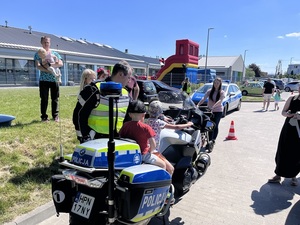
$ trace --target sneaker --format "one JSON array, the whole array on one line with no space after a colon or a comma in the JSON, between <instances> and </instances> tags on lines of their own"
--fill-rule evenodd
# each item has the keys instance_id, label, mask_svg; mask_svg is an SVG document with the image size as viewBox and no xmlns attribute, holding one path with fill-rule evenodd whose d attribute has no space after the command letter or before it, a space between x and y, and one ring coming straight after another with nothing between
<instances>
[{"instance_id":1,"label":"sneaker","mask_svg":"<svg viewBox=\"0 0 300 225\"><path fill-rule=\"evenodd\" d=\"M49 119L47 118L43 118L42 117L41 122L49 122Z\"/></svg>"},{"instance_id":2,"label":"sneaker","mask_svg":"<svg viewBox=\"0 0 300 225\"><path fill-rule=\"evenodd\" d=\"M58 116L57 115L54 119L55 122L59 122L60 121Z\"/></svg>"},{"instance_id":3,"label":"sneaker","mask_svg":"<svg viewBox=\"0 0 300 225\"><path fill-rule=\"evenodd\" d=\"M280 183L281 179L281 177L276 175L277 176L275 176L267 181L269 182L267 183Z\"/></svg>"}]
</instances>

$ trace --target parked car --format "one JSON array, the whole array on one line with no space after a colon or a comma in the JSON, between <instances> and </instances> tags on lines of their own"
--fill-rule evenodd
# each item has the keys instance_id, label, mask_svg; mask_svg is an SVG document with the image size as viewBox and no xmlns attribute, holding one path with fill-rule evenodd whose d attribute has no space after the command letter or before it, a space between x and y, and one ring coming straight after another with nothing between
<instances>
[{"instance_id":1,"label":"parked car","mask_svg":"<svg viewBox=\"0 0 300 225\"><path fill-rule=\"evenodd\" d=\"M156 80L152 80L156 88L158 95L159 99L161 102L172 103L177 103L181 101L182 100L181 95L181 90L177 88L169 86L169 85L161 81Z\"/></svg>"},{"instance_id":2,"label":"parked car","mask_svg":"<svg viewBox=\"0 0 300 225\"><path fill-rule=\"evenodd\" d=\"M223 82L222 85L222 89L225 93L225 97L222 103L222 104L224 108L223 113L223 117L225 117L226 116L228 111L234 110L234 109L238 111L241 107L242 98L242 94L239 88L236 84L232 83ZM207 90L211 89L213 85L213 83L206 83L194 92L192 96L192 100L196 105L203 98ZM204 103L201 105L207 105L207 98Z\"/></svg>"},{"instance_id":3,"label":"parked car","mask_svg":"<svg viewBox=\"0 0 300 225\"><path fill-rule=\"evenodd\" d=\"M138 96L138 100L139 99L144 102L148 102L153 98L158 98L158 96L156 88L154 84L151 80L137 80L138 86L139 84L140 91Z\"/></svg>"},{"instance_id":4,"label":"parked car","mask_svg":"<svg viewBox=\"0 0 300 225\"><path fill-rule=\"evenodd\" d=\"M241 91L243 96L250 95L261 95L263 91L263 87L264 83L263 82L251 81L246 81L240 88Z\"/></svg>"},{"instance_id":5,"label":"parked car","mask_svg":"<svg viewBox=\"0 0 300 225\"><path fill-rule=\"evenodd\" d=\"M278 79L272 78L271 81L276 87L276 88L280 90L284 90L285 86L284 82L280 79ZM267 80L268 79L261 79L260 81L265 83Z\"/></svg>"},{"instance_id":6,"label":"parked car","mask_svg":"<svg viewBox=\"0 0 300 225\"><path fill-rule=\"evenodd\" d=\"M294 82L290 82L285 85L285 89L283 89L287 92L296 91L298 91L300 83L299 81L292 81Z\"/></svg>"}]
</instances>

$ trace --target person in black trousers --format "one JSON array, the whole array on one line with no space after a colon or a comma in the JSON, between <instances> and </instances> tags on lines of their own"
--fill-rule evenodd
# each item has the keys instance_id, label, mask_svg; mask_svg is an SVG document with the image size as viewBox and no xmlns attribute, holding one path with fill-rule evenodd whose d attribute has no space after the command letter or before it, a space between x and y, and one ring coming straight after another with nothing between
<instances>
[{"instance_id":1,"label":"person in black trousers","mask_svg":"<svg viewBox=\"0 0 300 225\"><path fill-rule=\"evenodd\" d=\"M59 111L58 103L59 95L59 84L55 76L45 68L42 64L41 58L39 56L37 52L34 57L35 64L38 70L40 70L39 86L39 90L41 102L40 104L41 118L42 122L47 122L49 121L47 113L48 102L49 96L49 89L50 91L51 101L52 113L52 117L54 121L59 122L59 115L58 117ZM41 44L43 48L48 52L46 53L53 55L55 59L54 62L51 62L50 65L55 68L58 68L63 66L62 58L57 52L50 50L51 41L50 37L44 36L41 39Z\"/></svg>"}]
</instances>

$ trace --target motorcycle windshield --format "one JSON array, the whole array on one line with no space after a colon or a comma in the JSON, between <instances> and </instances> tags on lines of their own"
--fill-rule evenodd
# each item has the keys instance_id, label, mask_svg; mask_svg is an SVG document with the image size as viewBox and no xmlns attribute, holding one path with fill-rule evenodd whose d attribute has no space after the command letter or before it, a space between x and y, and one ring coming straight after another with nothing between
<instances>
[{"instance_id":1,"label":"motorcycle windshield","mask_svg":"<svg viewBox=\"0 0 300 225\"><path fill-rule=\"evenodd\" d=\"M182 98L183 102L182 107L184 110L194 110L194 112L200 115L202 115L202 112L201 111L195 104L192 100L190 96L185 92L182 92Z\"/></svg>"}]
</instances>

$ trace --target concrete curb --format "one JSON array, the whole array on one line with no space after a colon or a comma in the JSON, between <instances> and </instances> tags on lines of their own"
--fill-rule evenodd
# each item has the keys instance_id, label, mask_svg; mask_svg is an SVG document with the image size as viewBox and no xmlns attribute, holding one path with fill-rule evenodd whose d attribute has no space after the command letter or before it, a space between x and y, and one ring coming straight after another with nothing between
<instances>
[{"instance_id":1,"label":"concrete curb","mask_svg":"<svg viewBox=\"0 0 300 225\"><path fill-rule=\"evenodd\" d=\"M3 224L4 225L35 225L40 223L52 216L56 214L55 208L52 200L49 202L39 207L28 213L17 217L14 221Z\"/></svg>"}]
</instances>

